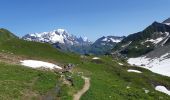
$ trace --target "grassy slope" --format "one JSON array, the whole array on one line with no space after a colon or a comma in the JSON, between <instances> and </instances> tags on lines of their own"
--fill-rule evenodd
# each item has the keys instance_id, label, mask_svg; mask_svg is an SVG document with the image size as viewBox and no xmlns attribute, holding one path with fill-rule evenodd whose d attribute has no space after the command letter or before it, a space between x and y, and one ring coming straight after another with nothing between
<instances>
[{"instance_id":1,"label":"grassy slope","mask_svg":"<svg viewBox=\"0 0 170 100\"><path fill-rule=\"evenodd\" d=\"M121 66L116 63L117 62L112 61L110 57L104 57L102 61L104 63L96 64L88 62L87 62L80 66L82 69L87 70L90 72L89 77L91 77L91 87L89 91L82 97L82 100L156 100L160 98L161 99L168 100L169 98L170 97L162 93L155 91L154 88L153 83L155 84L159 84L167 86L170 86L170 78L164 77L153 73L149 71L144 69L131 66ZM136 73L130 73L126 70L130 68L137 69L142 71L144 73L140 74ZM148 94L145 93L144 88L150 91ZM125 87L129 86L130 88L128 89Z\"/></svg>"},{"instance_id":2,"label":"grassy slope","mask_svg":"<svg viewBox=\"0 0 170 100\"><path fill-rule=\"evenodd\" d=\"M0 29L0 40L1 42L4 41L15 38L18 38L16 36L9 31L5 29L1 28Z\"/></svg>"},{"instance_id":3,"label":"grassy slope","mask_svg":"<svg viewBox=\"0 0 170 100\"><path fill-rule=\"evenodd\" d=\"M54 87L59 76L56 75L56 74L49 72L45 72L36 70L29 68L24 67L16 65L9 65L4 63L0 63L0 99L5 100L20 99L25 98L28 96L29 99L29 96L31 100L31 97L37 97L44 93L45 93L49 90Z\"/></svg>"},{"instance_id":4,"label":"grassy slope","mask_svg":"<svg viewBox=\"0 0 170 100\"><path fill-rule=\"evenodd\" d=\"M63 53L52 47L51 45L47 44L40 43L34 42L25 41L17 39L12 39L7 41L6 41L2 43L1 42L0 49L2 51L4 51L13 53L17 55L24 56L26 56L30 58L45 59L53 60L64 63L73 62L79 62L73 59L77 59L77 56L75 54L67 53Z\"/></svg>"}]
</instances>

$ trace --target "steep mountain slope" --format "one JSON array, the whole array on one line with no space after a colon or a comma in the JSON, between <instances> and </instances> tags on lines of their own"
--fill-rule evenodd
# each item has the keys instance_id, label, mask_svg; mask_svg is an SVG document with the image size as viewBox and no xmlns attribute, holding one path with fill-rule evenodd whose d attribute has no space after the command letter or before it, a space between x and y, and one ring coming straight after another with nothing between
<instances>
[{"instance_id":1,"label":"steep mountain slope","mask_svg":"<svg viewBox=\"0 0 170 100\"><path fill-rule=\"evenodd\" d=\"M170 62L170 27L168 23L169 23L170 19L168 19L161 23L155 22L144 30L140 32L133 34L132 34L128 36L124 39L114 48L115 52L112 54L121 54L126 55L129 57L137 57L135 58L129 58L128 61L130 64L135 65L146 68L156 73L163 75L170 76L170 66L169 68Z\"/></svg>"},{"instance_id":2,"label":"steep mountain slope","mask_svg":"<svg viewBox=\"0 0 170 100\"><path fill-rule=\"evenodd\" d=\"M105 36L107 37L104 36L98 39L91 45L89 49L89 53L100 55L107 54L105 53L110 53L112 48L118 43L121 42L122 39L126 37L111 36Z\"/></svg>"},{"instance_id":3,"label":"steep mountain slope","mask_svg":"<svg viewBox=\"0 0 170 100\"><path fill-rule=\"evenodd\" d=\"M142 31L134 34L132 34L123 39L114 49L114 53L117 52L122 53L120 54L126 55L132 57L139 56L147 53L155 49L168 43L168 41L170 36L169 32L170 34L170 26L162 23L155 22Z\"/></svg>"},{"instance_id":4,"label":"steep mountain slope","mask_svg":"<svg viewBox=\"0 0 170 100\"><path fill-rule=\"evenodd\" d=\"M88 46L92 43L85 37L83 38L81 37L79 37L79 38L73 35L69 35L69 34L66 30L62 29L57 29L59 30L56 30L49 32L36 33L32 34L28 34L22 37L22 39L30 41L43 42L52 44L53 46L62 50L63 52L63 50L66 51L71 51L81 53L84 51L82 50L80 50L80 49L84 49L82 48ZM80 48L79 49L79 50L80 51L76 50L76 48Z\"/></svg>"}]
</instances>

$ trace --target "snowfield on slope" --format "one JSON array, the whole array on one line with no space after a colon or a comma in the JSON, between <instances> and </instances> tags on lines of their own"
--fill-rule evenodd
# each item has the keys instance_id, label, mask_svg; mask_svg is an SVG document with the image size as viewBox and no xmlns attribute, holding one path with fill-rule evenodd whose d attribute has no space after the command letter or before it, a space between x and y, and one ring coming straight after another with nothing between
<instances>
[{"instance_id":1,"label":"snowfield on slope","mask_svg":"<svg viewBox=\"0 0 170 100\"><path fill-rule=\"evenodd\" d=\"M163 75L168 76L170 77L170 58L168 58L166 57L170 54L168 53L163 55L159 58L154 58L152 59L144 57L132 58L128 59L128 63L132 65L134 65L145 68L153 72Z\"/></svg>"},{"instance_id":2,"label":"snowfield on slope","mask_svg":"<svg viewBox=\"0 0 170 100\"><path fill-rule=\"evenodd\" d=\"M130 69L126 70L129 72L141 73L143 73L141 71Z\"/></svg>"},{"instance_id":3,"label":"snowfield on slope","mask_svg":"<svg viewBox=\"0 0 170 100\"><path fill-rule=\"evenodd\" d=\"M98 57L94 57L91 59L96 60L101 59Z\"/></svg>"},{"instance_id":4,"label":"snowfield on slope","mask_svg":"<svg viewBox=\"0 0 170 100\"><path fill-rule=\"evenodd\" d=\"M121 63L117 63L122 66L123 65L125 65Z\"/></svg>"},{"instance_id":5,"label":"snowfield on slope","mask_svg":"<svg viewBox=\"0 0 170 100\"><path fill-rule=\"evenodd\" d=\"M22 65L33 68L40 68L40 67L52 69L58 68L56 69L63 69L57 65L50 63L42 61L34 60L23 60L19 62L21 62L21 66Z\"/></svg>"},{"instance_id":6,"label":"snowfield on slope","mask_svg":"<svg viewBox=\"0 0 170 100\"><path fill-rule=\"evenodd\" d=\"M160 92L164 93L168 95L170 95L170 90L169 90L164 86L156 86L155 89L156 90Z\"/></svg>"},{"instance_id":7,"label":"snowfield on slope","mask_svg":"<svg viewBox=\"0 0 170 100\"><path fill-rule=\"evenodd\" d=\"M158 44L160 42L165 38L161 37L154 40L155 39L152 39L147 40L144 42L148 42L148 41L154 43L154 44Z\"/></svg>"}]
</instances>

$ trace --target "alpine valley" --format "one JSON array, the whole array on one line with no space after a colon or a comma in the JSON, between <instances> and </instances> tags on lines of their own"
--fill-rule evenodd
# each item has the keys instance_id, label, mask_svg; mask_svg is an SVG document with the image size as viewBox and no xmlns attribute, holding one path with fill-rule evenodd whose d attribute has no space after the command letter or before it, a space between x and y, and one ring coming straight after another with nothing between
<instances>
[{"instance_id":1,"label":"alpine valley","mask_svg":"<svg viewBox=\"0 0 170 100\"><path fill-rule=\"evenodd\" d=\"M68 100L169 100L170 96L170 30L170 18L160 23L155 21L142 31L125 36L104 36L98 39L94 42L91 42L87 37L78 37L70 34L64 29L59 29L49 32L36 33L28 34L20 38L8 30L3 28L0 29L0 88L0 100Z\"/></svg>"}]
</instances>

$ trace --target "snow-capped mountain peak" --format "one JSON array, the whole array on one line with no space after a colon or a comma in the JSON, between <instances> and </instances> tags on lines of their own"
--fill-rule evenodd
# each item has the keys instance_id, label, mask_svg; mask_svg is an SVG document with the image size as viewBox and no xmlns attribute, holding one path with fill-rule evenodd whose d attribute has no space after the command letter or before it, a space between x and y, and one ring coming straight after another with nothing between
<instances>
[{"instance_id":1,"label":"snow-capped mountain peak","mask_svg":"<svg viewBox=\"0 0 170 100\"><path fill-rule=\"evenodd\" d=\"M44 32L38 33L28 34L24 36L23 37L24 40L35 41L40 42L44 42L53 44L58 43L70 45L79 45L88 43L91 42L87 40L89 39L85 38L81 39L73 35L71 35L64 29L59 29L49 32Z\"/></svg>"}]
</instances>

